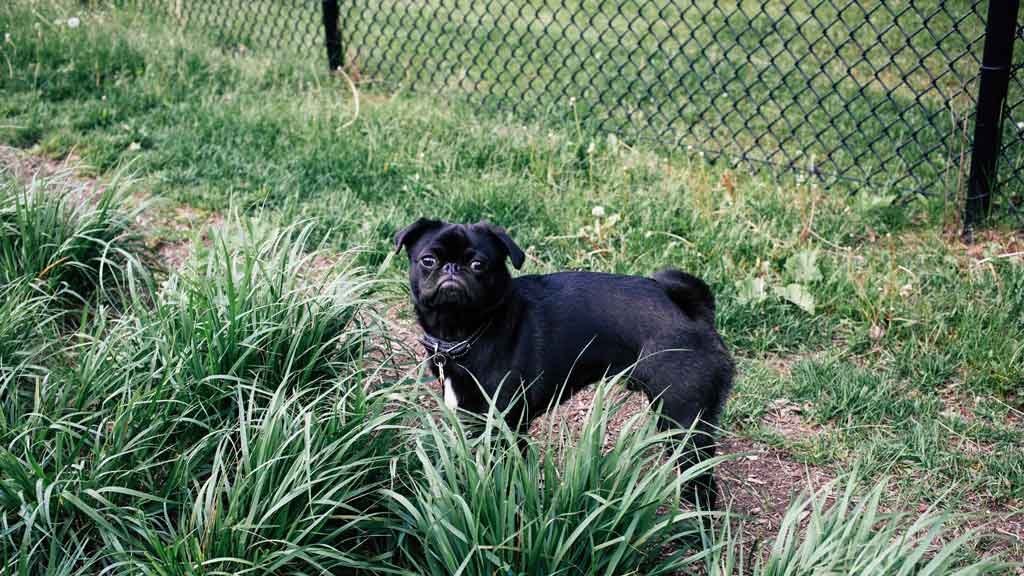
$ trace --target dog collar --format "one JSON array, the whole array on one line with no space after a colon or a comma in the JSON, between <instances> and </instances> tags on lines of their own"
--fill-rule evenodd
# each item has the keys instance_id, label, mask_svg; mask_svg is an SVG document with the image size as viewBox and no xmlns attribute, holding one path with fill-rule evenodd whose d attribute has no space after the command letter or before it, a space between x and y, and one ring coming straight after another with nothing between
<instances>
[{"instance_id":1,"label":"dog collar","mask_svg":"<svg viewBox=\"0 0 1024 576\"><path fill-rule=\"evenodd\" d=\"M483 315L487 316L488 320L480 325L469 337L460 341L453 342L434 337L424 331L423 335L419 340L434 363L442 366L449 360L455 360L468 354L471 348L492 323L494 318L493 312L505 304L513 289L509 288L496 303L483 311Z\"/></svg>"},{"instance_id":2,"label":"dog collar","mask_svg":"<svg viewBox=\"0 0 1024 576\"><path fill-rule=\"evenodd\" d=\"M434 337L424 332L423 336L419 340L426 350L432 361L443 366L449 360L456 360L468 354L472 347L491 324L493 319L488 319L488 321L480 325L475 332L465 339L454 342L448 341Z\"/></svg>"}]
</instances>

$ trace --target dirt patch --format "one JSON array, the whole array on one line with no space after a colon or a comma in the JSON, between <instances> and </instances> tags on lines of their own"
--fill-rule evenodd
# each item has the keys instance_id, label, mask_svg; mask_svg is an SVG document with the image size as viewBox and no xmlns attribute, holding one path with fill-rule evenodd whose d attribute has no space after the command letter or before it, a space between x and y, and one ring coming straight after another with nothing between
<instances>
[{"instance_id":1,"label":"dirt patch","mask_svg":"<svg viewBox=\"0 0 1024 576\"><path fill-rule=\"evenodd\" d=\"M758 358L763 364L778 374L781 378L789 378L792 373L793 366L802 360L810 358L809 356L795 355L781 355L769 353Z\"/></svg>"},{"instance_id":2,"label":"dirt patch","mask_svg":"<svg viewBox=\"0 0 1024 576\"><path fill-rule=\"evenodd\" d=\"M222 227L224 220L220 214L200 211L188 206L178 206L168 209L162 209L154 205L141 193L132 194L131 201L140 208L135 220L135 225L144 235L160 261L168 271L174 271L182 265L192 250L192 233L198 230L198 237L205 242L209 240L209 229ZM83 203L95 201L111 184L103 179L81 176L78 170L82 161L72 153L62 160L55 160L42 156L30 154L22 150L7 146L0 146L0 165L20 181L27 183L38 178L64 178L70 186L72 197Z\"/></svg>"},{"instance_id":3,"label":"dirt patch","mask_svg":"<svg viewBox=\"0 0 1024 576\"><path fill-rule=\"evenodd\" d=\"M727 436L720 441L720 453L738 456L724 462L716 468L724 501L734 513L749 517L745 531L755 539L763 540L774 535L778 528L782 517L794 496L801 491L811 489L817 490L835 479L835 474L827 469L798 462L786 451L770 447L750 440Z\"/></svg>"},{"instance_id":4,"label":"dirt patch","mask_svg":"<svg viewBox=\"0 0 1024 576\"><path fill-rule=\"evenodd\" d=\"M137 223L140 228L151 232L161 229L172 233L173 239L161 236L155 237L151 243L168 271L174 271L184 263L194 248L193 241L197 239L209 246L210 230L223 228L224 217L217 212L203 212L187 206L177 206L168 213L153 211L145 215L141 215ZM195 231L199 232L193 237Z\"/></svg>"},{"instance_id":5,"label":"dirt patch","mask_svg":"<svg viewBox=\"0 0 1024 576\"><path fill-rule=\"evenodd\" d=\"M942 404L943 408L940 413L944 416L951 418L957 418L961 419L966 423L971 423L975 421L975 416L973 408L977 405L978 397L972 397L962 392L958 380L937 391L937 395Z\"/></svg>"},{"instance_id":6,"label":"dirt patch","mask_svg":"<svg viewBox=\"0 0 1024 576\"><path fill-rule=\"evenodd\" d=\"M399 313L404 305L400 303L392 303L383 310L373 310L374 320L383 323L387 333L374 336L371 340L371 349L367 355L368 364L374 364L372 374L378 384L397 381L409 377L416 377L425 359L418 342L418 335L410 325L399 317ZM430 379L425 385L437 395L442 394L441 385L434 379ZM425 394L417 399L422 403L429 402L429 396Z\"/></svg>"},{"instance_id":7,"label":"dirt patch","mask_svg":"<svg viewBox=\"0 0 1024 576\"><path fill-rule=\"evenodd\" d=\"M593 406L596 388L588 387L545 414L537 418L531 423L530 432L531 437L546 440L550 442L559 442L563 428L567 433L567 440L574 442L578 439L584 424ZM618 439L625 425L634 415L650 410L650 402L643 394L629 391L622 387L616 387L606 401L606 405L611 406L620 401L624 403L620 409L610 416L608 424L608 432L603 445L605 452L609 451Z\"/></svg>"},{"instance_id":8,"label":"dirt patch","mask_svg":"<svg viewBox=\"0 0 1024 576\"><path fill-rule=\"evenodd\" d=\"M946 524L947 531L942 537L939 543L946 544L970 530L976 531L977 540L972 546L977 555L988 557L997 556L1002 560L1018 563L1017 569L1006 573L1024 576L1024 501L1016 500L997 502L978 492L970 492L964 496L964 500L956 505L965 512L951 519ZM916 511L923 514L929 507L922 502Z\"/></svg>"},{"instance_id":9,"label":"dirt patch","mask_svg":"<svg viewBox=\"0 0 1024 576\"><path fill-rule=\"evenodd\" d=\"M771 403L769 410L764 417L763 423L788 440L797 441L815 437L823 433L823 427L805 422L802 415L809 411L811 407L809 403L798 404L785 398L778 398Z\"/></svg>"},{"instance_id":10,"label":"dirt patch","mask_svg":"<svg viewBox=\"0 0 1024 576\"><path fill-rule=\"evenodd\" d=\"M46 177L58 174L71 172L75 166L80 163L80 159L72 153L62 160L55 160L42 156L29 154L22 150L8 146L0 145L0 164L10 171L18 180L27 181L37 176ZM95 183L96 179L81 179L82 181Z\"/></svg>"},{"instance_id":11,"label":"dirt patch","mask_svg":"<svg viewBox=\"0 0 1024 576\"><path fill-rule=\"evenodd\" d=\"M965 254L979 264L995 259L1006 258L1012 259L1018 262L1024 261L1024 230L1005 231L988 229L975 231L972 244L959 244Z\"/></svg>"},{"instance_id":12,"label":"dirt patch","mask_svg":"<svg viewBox=\"0 0 1024 576\"><path fill-rule=\"evenodd\" d=\"M78 204L93 203L107 189L107 184L99 179L78 176L75 168L80 165L80 159L72 153L60 161L41 156L29 154L17 148L0 145L0 166L11 173L14 178L27 184L36 179L63 179L68 186L68 193Z\"/></svg>"}]
</instances>

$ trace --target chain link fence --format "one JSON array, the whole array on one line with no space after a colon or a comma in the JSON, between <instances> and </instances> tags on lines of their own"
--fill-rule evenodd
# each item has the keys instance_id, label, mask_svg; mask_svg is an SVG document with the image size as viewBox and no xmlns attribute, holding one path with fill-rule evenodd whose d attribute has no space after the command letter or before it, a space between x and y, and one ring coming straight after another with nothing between
<instances>
[{"instance_id":1,"label":"chain link fence","mask_svg":"<svg viewBox=\"0 0 1024 576\"><path fill-rule=\"evenodd\" d=\"M793 0L718 2L711 0L381 0L161 0L182 25L204 29L229 48L291 50L326 61L325 36L327 5L339 12L333 55L358 82L383 90L404 89L458 93L486 107L511 111L523 117L569 119L629 142L642 141L708 157L795 170L831 181L846 181L850 190L903 198L940 195L961 202L967 196L988 2L917 0L902 2L843 0ZM1011 71L999 152L996 206L1024 219L1024 79L1017 66ZM1012 44L1024 42L1019 28ZM1024 61L1024 45L1015 50Z\"/></svg>"}]
</instances>

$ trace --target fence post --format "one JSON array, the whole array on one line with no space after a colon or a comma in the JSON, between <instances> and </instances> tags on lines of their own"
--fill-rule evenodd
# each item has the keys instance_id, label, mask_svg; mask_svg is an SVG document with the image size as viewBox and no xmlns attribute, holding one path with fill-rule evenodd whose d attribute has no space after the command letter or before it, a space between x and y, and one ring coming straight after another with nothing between
<instances>
[{"instance_id":1,"label":"fence post","mask_svg":"<svg viewBox=\"0 0 1024 576\"><path fill-rule=\"evenodd\" d=\"M322 14L325 36L325 44L329 66L331 71L339 70L343 64L342 60L343 48L342 41L339 29L339 5L338 0L322 0Z\"/></svg>"},{"instance_id":2,"label":"fence post","mask_svg":"<svg viewBox=\"0 0 1024 576\"><path fill-rule=\"evenodd\" d=\"M988 216L991 203L991 197L997 184L997 163L1001 149L1004 105L1006 98L1012 63L1012 54L1015 38L1019 0L989 0L982 62L980 73L972 154L965 206L964 236L969 242L973 235L973 227Z\"/></svg>"}]
</instances>

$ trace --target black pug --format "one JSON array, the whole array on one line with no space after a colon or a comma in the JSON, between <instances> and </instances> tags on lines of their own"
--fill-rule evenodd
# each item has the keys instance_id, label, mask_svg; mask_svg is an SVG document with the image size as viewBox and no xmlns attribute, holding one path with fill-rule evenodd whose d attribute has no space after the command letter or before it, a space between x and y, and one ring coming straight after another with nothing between
<instances>
[{"instance_id":1,"label":"black pug","mask_svg":"<svg viewBox=\"0 0 1024 576\"><path fill-rule=\"evenodd\" d=\"M506 258L519 270L526 256L504 230L487 222L466 225L421 218L395 235L396 250L408 249L412 298L435 376L443 377L445 404L477 413L486 412L488 405L480 388L495 400L499 409L508 410L510 424L525 428L557 398L563 399L610 373L629 370L630 388L643 390L652 401L661 402L661 426L694 427L695 461L712 456L716 452L712 431L731 386L734 369L732 360L714 325L715 300L708 286L698 278L677 270L660 271L651 278L588 272L568 272L512 278L506 266ZM710 471L695 482L693 495L706 507L713 510L717 496Z\"/></svg>"}]
</instances>

